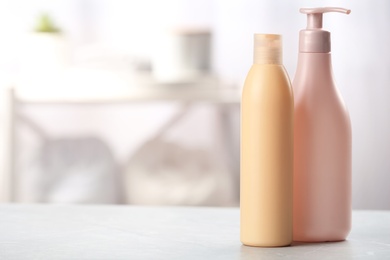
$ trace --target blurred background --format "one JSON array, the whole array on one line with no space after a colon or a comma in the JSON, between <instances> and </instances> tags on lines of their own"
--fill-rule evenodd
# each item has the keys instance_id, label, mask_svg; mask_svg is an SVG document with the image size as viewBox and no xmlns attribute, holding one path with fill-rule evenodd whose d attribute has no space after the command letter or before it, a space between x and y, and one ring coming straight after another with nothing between
<instances>
[{"instance_id":1,"label":"blurred background","mask_svg":"<svg viewBox=\"0 0 390 260\"><path fill-rule=\"evenodd\" d=\"M0 0L0 156L0 202L20 202L170 205L236 206L239 200L239 149L240 95L243 82L252 63L253 33L277 33L283 35L285 67L293 80L297 59L299 30L306 27L306 17L298 12L300 7L339 6L352 9L351 15L325 14L323 27L332 33L333 68L336 82L350 111L353 129L353 209L390 209L390 50L390 2L386 0L324 1L208 0Z\"/></svg>"}]
</instances>

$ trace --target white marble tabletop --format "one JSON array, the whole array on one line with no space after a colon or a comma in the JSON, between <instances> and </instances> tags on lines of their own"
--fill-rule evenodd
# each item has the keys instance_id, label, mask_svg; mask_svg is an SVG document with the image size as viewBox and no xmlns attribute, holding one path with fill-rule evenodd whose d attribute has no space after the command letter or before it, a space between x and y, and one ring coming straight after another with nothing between
<instances>
[{"instance_id":1,"label":"white marble tabletop","mask_svg":"<svg viewBox=\"0 0 390 260\"><path fill-rule=\"evenodd\" d=\"M15 259L106 259L219 259L390 259L390 211L353 211L353 230L345 242L329 243L293 244L293 246L281 248L257 248L243 246L239 240L239 208L152 207L120 206L20 205L2 204L0 208L0 259L10 260Z\"/></svg>"}]
</instances>

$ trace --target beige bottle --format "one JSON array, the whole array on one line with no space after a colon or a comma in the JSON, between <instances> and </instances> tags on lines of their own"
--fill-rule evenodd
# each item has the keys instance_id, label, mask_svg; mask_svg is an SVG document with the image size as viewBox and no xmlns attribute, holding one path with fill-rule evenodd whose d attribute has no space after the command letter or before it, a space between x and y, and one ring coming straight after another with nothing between
<instances>
[{"instance_id":1,"label":"beige bottle","mask_svg":"<svg viewBox=\"0 0 390 260\"><path fill-rule=\"evenodd\" d=\"M287 74L282 62L282 41L280 35L260 34L254 34L254 63L249 72L243 89L241 111L241 167L240 196L241 226L240 230L241 242L245 245L271 247L291 245L292 239L292 192L293 158L293 113L294 109L292 88Z\"/></svg>"}]
</instances>

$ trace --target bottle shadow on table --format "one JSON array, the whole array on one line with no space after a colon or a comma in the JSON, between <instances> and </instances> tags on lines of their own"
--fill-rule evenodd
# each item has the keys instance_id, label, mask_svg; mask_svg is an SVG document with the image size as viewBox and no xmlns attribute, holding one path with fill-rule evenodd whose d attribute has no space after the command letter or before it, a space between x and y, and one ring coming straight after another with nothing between
<instances>
[{"instance_id":1,"label":"bottle shadow on table","mask_svg":"<svg viewBox=\"0 0 390 260\"><path fill-rule=\"evenodd\" d=\"M286 257L290 259L352 259L352 251L351 243L347 240L342 241L334 242L315 242L317 243L293 242L290 246L282 247L253 247L249 246L241 245L240 252L240 258L245 259L254 257L260 259L271 259L275 258Z\"/></svg>"}]
</instances>

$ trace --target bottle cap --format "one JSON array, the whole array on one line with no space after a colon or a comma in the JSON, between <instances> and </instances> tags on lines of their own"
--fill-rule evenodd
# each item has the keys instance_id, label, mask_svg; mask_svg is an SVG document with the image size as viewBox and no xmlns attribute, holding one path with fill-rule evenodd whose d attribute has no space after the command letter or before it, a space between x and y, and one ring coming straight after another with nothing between
<instances>
[{"instance_id":1,"label":"bottle cap","mask_svg":"<svg viewBox=\"0 0 390 260\"><path fill-rule=\"evenodd\" d=\"M282 64L282 39L281 35L273 34L254 34L254 64Z\"/></svg>"}]
</instances>

